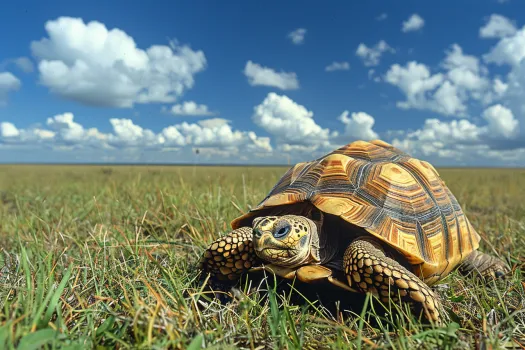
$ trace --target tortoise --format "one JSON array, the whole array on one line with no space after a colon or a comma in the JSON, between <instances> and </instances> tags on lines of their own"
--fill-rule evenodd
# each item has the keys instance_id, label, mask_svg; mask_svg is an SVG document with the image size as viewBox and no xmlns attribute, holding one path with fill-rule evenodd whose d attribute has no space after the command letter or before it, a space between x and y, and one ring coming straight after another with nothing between
<instances>
[{"instance_id":1,"label":"tortoise","mask_svg":"<svg viewBox=\"0 0 525 350\"><path fill-rule=\"evenodd\" d=\"M237 281L243 273L265 269L287 279L296 278L303 282L327 281L348 291L375 294L382 302L401 301L420 308L427 319L438 323L442 321L442 304L430 287L456 268L465 273L476 271L484 278L501 278L511 270L503 260L479 251L480 236L471 224L454 196L431 163L414 158L382 140L359 141L345 145L313 161L298 163L287 171L264 199L255 208L231 221L232 231L211 243L205 251L200 261L200 270L210 274L211 281Z\"/></svg>"}]
</instances>

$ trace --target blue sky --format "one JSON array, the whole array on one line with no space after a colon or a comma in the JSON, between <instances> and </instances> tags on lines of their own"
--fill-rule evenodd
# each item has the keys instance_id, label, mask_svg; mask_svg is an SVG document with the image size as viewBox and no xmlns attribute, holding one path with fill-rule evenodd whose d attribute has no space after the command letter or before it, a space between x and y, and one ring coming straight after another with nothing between
<instances>
[{"instance_id":1,"label":"blue sky","mask_svg":"<svg viewBox=\"0 0 525 350\"><path fill-rule=\"evenodd\" d=\"M195 162L195 149L200 149L199 162L226 163L278 163L308 160L354 140L380 138L437 165L525 166L525 112L525 4L518 0L462 1L429 2L409 1L329 2L243 2L239 1L133 2L85 2L57 1L42 8L38 2L5 3L0 14L0 32L5 33L0 58L0 162Z\"/></svg>"}]
</instances>

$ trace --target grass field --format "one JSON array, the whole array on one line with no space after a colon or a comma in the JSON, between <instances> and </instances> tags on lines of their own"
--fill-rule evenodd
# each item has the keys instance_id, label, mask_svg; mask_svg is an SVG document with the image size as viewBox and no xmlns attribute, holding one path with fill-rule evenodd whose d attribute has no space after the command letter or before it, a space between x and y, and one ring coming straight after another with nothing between
<instances>
[{"instance_id":1,"label":"grass field","mask_svg":"<svg viewBox=\"0 0 525 350\"><path fill-rule=\"evenodd\" d=\"M506 259L514 270L505 282L485 284L475 277L464 277L454 271L435 288L450 314L450 319L441 329L421 324L410 316L400 318L397 312L386 314L371 310L369 299L363 298L366 308L356 307L350 312L333 313L314 299L306 302L299 297L290 302L288 293L261 285L267 292L241 284L230 304L220 305L203 292L197 278L196 264L206 245L219 235L227 232L230 220L260 201L287 168L253 167L182 167L12 166L0 165L0 349L32 349L44 344L51 348L180 348L197 349L202 347L219 349L242 348L309 348L313 349L358 348L433 348L446 349L525 347L525 285L522 274L525 267L525 170L477 169L438 169L483 239L482 249ZM349 299L355 299L354 294L346 294Z\"/></svg>"}]
</instances>

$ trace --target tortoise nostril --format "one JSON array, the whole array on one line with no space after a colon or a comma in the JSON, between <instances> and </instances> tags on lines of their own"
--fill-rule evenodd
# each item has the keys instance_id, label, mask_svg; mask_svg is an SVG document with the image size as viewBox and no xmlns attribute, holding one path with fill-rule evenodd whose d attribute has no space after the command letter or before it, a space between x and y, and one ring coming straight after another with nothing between
<instances>
[{"instance_id":1,"label":"tortoise nostril","mask_svg":"<svg viewBox=\"0 0 525 350\"><path fill-rule=\"evenodd\" d=\"M265 249L274 247L274 245L272 243L272 237L268 235L262 239L258 237L258 238L254 243L254 247L256 251L261 252L259 251L264 251Z\"/></svg>"},{"instance_id":2,"label":"tortoise nostril","mask_svg":"<svg viewBox=\"0 0 525 350\"><path fill-rule=\"evenodd\" d=\"M264 246L268 246L272 241L271 237L269 236L267 237L262 241L261 245Z\"/></svg>"}]
</instances>

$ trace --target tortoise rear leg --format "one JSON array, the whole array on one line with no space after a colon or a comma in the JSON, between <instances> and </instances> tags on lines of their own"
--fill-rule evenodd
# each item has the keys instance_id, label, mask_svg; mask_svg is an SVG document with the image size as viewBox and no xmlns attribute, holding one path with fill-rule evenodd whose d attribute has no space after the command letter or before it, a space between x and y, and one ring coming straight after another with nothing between
<instances>
[{"instance_id":1,"label":"tortoise rear leg","mask_svg":"<svg viewBox=\"0 0 525 350\"><path fill-rule=\"evenodd\" d=\"M198 267L205 273L210 273L212 280L227 281L235 281L239 279L241 275L247 271L256 264L257 257L253 248L252 237L252 227L241 227L217 239L208 246L201 259Z\"/></svg>"},{"instance_id":2,"label":"tortoise rear leg","mask_svg":"<svg viewBox=\"0 0 525 350\"><path fill-rule=\"evenodd\" d=\"M476 271L484 278L490 278L495 279L504 277L508 273L510 272L510 269L504 261L494 256L475 250L463 261L459 267L459 271L464 274L468 274L472 271Z\"/></svg>"},{"instance_id":3,"label":"tortoise rear leg","mask_svg":"<svg viewBox=\"0 0 525 350\"><path fill-rule=\"evenodd\" d=\"M440 301L429 287L420 279L407 269L394 260L386 256L379 243L374 239L370 237L360 237L353 241L346 250L344 256L344 270L349 284L354 288L362 292L370 292L379 297L382 302L386 303L390 300L394 301L398 301L400 296L402 301L410 303L418 308L423 310L427 319L437 322L441 322L441 317L439 312L442 308Z\"/></svg>"}]
</instances>

